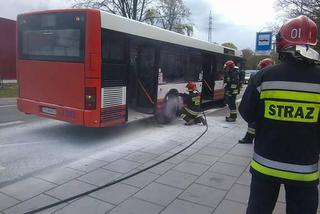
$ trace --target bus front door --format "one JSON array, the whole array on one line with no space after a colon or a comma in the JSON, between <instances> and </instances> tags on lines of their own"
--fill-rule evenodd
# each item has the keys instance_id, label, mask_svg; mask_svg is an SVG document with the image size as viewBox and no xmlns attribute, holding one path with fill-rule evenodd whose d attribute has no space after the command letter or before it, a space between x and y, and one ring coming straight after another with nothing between
<instances>
[{"instance_id":1,"label":"bus front door","mask_svg":"<svg viewBox=\"0 0 320 214\"><path fill-rule=\"evenodd\" d=\"M203 56L202 67L203 73L202 96L202 103L209 102L213 100L214 86L214 79L215 61L215 57L211 55L205 55Z\"/></svg>"},{"instance_id":2,"label":"bus front door","mask_svg":"<svg viewBox=\"0 0 320 214\"><path fill-rule=\"evenodd\" d=\"M156 101L156 77L155 73L156 57L156 48L148 46L140 46L138 53L138 63L137 82L138 86L137 95L137 110L141 112L150 114L154 113L154 108Z\"/></svg>"}]
</instances>

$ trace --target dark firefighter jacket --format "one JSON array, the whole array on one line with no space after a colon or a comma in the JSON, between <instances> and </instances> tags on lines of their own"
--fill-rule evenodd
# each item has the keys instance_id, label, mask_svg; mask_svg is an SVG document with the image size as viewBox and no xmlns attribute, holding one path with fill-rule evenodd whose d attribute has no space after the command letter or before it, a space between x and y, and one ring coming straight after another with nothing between
<instances>
[{"instance_id":1,"label":"dark firefighter jacket","mask_svg":"<svg viewBox=\"0 0 320 214\"><path fill-rule=\"evenodd\" d=\"M237 69L235 68L229 71L225 72L224 83L226 83L225 88L225 94L228 96L235 95L239 94L239 88L240 84L239 73Z\"/></svg>"},{"instance_id":2,"label":"dark firefighter jacket","mask_svg":"<svg viewBox=\"0 0 320 214\"><path fill-rule=\"evenodd\" d=\"M190 92L189 94L183 93L179 93L179 97L180 95L183 99L184 103L189 110L192 110L188 113L194 114L192 113L197 114L201 111L200 108L200 94L196 92Z\"/></svg>"},{"instance_id":3,"label":"dark firefighter jacket","mask_svg":"<svg viewBox=\"0 0 320 214\"><path fill-rule=\"evenodd\" d=\"M254 147L253 159L251 163L251 170L252 174L268 179L285 183L306 184L317 182L319 177L318 172L319 149L320 139L319 117L320 101L320 67L313 64L309 64L301 62L297 62L292 59L281 64L265 68L260 71L252 78L244 94L239 109L241 116L249 123L256 122L256 137Z\"/></svg>"}]
</instances>

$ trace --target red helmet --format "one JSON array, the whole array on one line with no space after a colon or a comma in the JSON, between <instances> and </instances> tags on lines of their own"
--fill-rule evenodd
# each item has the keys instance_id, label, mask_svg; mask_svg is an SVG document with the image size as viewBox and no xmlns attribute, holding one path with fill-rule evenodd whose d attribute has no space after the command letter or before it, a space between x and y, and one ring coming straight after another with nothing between
<instances>
[{"instance_id":1,"label":"red helmet","mask_svg":"<svg viewBox=\"0 0 320 214\"><path fill-rule=\"evenodd\" d=\"M263 59L259 62L257 67L259 68L257 69L262 69L266 67L271 66L274 64L273 60L269 58L264 58L266 59Z\"/></svg>"},{"instance_id":2,"label":"red helmet","mask_svg":"<svg viewBox=\"0 0 320 214\"><path fill-rule=\"evenodd\" d=\"M285 49L291 46L298 45L308 45L315 46L317 43L317 26L314 21L313 21L309 18L306 16L302 15L297 17L290 20L284 24L283 24L278 33L276 37L276 46L277 52L281 52Z\"/></svg>"},{"instance_id":3,"label":"red helmet","mask_svg":"<svg viewBox=\"0 0 320 214\"><path fill-rule=\"evenodd\" d=\"M229 61L226 61L224 65L224 69L229 68L227 69L231 69L235 67L235 63L231 60L227 60Z\"/></svg>"},{"instance_id":4,"label":"red helmet","mask_svg":"<svg viewBox=\"0 0 320 214\"><path fill-rule=\"evenodd\" d=\"M188 82L188 84L186 86L187 90L190 91L196 91L197 89L196 84L193 82Z\"/></svg>"}]
</instances>

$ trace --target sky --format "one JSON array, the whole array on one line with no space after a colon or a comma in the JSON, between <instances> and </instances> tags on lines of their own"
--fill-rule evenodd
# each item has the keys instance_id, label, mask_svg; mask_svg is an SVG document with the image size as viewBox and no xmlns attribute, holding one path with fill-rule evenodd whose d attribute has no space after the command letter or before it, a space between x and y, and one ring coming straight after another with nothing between
<instances>
[{"instance_id":1,"label":"sky","mask_svg":"<svg viewBox=\"0 0 320 214\"><path fill-rule=\"evenodd\" d=\"M204 40L208 39L209 15L211 9L213 16L213 26L212 41L220 44L226 42L232 42L240 49L249 48L254 49L255 47L256 32L266 31L270 31L269 25L274 22L277 16L276 7L276 0L185 0L186 4L190 8L192 15L191 17L194 24L194 37Z\"/></svg>"},{"instance_id":2,"label":"sky","mask_svg":"<svg viewBox=\"0 0 320 214\"><path fill-rule=\"evenodd\" d=\"M220 44L226 42L232 42L240 49L249 48L254 49L255 43L256 32L265 31L269 31L268 27L276 18L275 2L278 0L184 0L185 4L189 7L192 14L191 16L191 20L194 25L194 37L200 39L208 41L208 26L210 10L213 12L213 28L212 41ZM37 10L54 9L71 7L73 0L1 0L7 2L0 7L0 17L15 19L18 13L28 12Z\"/></svg>"}]
</instances>

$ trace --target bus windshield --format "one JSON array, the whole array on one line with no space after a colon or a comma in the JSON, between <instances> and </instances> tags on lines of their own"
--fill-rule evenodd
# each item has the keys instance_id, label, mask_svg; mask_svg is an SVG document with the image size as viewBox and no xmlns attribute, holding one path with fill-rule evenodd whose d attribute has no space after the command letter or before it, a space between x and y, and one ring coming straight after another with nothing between
<instances>
[{"instance_id":1,"label":"bus windshield","mask_svg":"<svg viewBox=\"0 0 320 214\"><path fill-rule=\"evenodd\" d=\"M84 38L85 14L81 13L51 13L49 14L40 14L19 16L18 20L19 28L18 26L19 36L18 40L19 44L19 59L33 60L62 61L82 62L84 57Z\"/></svg>"}]
</instances>

